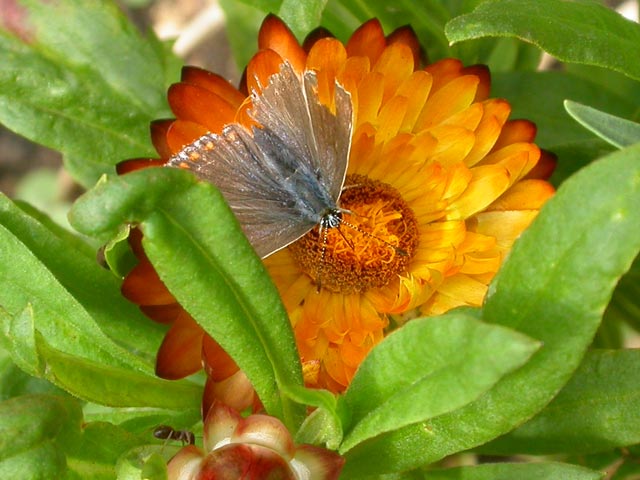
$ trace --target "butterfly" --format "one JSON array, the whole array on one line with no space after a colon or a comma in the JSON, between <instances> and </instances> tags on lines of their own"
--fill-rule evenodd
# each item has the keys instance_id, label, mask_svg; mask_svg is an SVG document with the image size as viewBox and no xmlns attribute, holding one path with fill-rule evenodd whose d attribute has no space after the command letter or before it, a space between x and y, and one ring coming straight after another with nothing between
<instances>
[{"instance_id":1,"label":"butterfly","mask_svg":"<svg viewBox=\"0 0 640 480\"><path fill-rule=\"evenodd\" d=\"M249 128L237 123L231 123L225 126L220 134L209 133L188 145L170 159L166 166L186 168L194 172L200 179L210 182L218 188L234 213L248 239L260 257L264 258L294 242L318 225L323 230L340 226L343 211L338 205L347 170L353 124L353 111L350 94L336 81L335 86L335 114L320 102L318 95L318 80L314 70L298 74L289 63L285 61L260 92L253 91L251 95L252 106L249 114L259 124Z\"/></svg>"}]
</instances>

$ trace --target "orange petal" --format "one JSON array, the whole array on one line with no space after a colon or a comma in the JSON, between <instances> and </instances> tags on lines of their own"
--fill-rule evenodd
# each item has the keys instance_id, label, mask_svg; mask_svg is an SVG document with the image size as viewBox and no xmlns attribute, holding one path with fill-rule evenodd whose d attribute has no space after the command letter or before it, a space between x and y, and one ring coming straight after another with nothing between
<instances>
[{"instance_id":1,"label":"orange petal","mask_svg":"<svg viewBox=\"0 0 640 480\"><path fill-rule=\"evenodd\" d=\"M409 25L397 28L389 35L387 37L388 44L400 43L407 46L412 51L414 60L414 67L420 65L421 61L422 51L420 43L415 32Z\"/></svg>"},{"instance_id":2,"label":"orange petal","mask_svg":"<svg viewBox=\"0 0 640 480\"><path fill-rule=\"evenodd\" d=\"M347 53L342 43L335 39L331 38L326 38L317 42L310 51L307 59L306 68L317 72L318 88L318 92L319 98L322 103L331 107L333 103L335 79L339 71L342 69L347 58Z\"/></svg>"},{"instance_id":3,"label":"orange petal","mask_svg":"<svg viewBox=\"0 0 640 480\"><path fill-rule=\"evenodd\" d=\"M447 219L452 220L466 219L473 214L484 209L503 193L510 185L511 179L507 169L499 165L488 165L471 169L472 178L464 192L447 207Z\"/></svg>"},{"instance_id":4,"label":"orange petal","mask_svg":"<svg viewBox=\"0 0 640 480\"><path fill-rule=\"evenodd\" d=\"M435 315L443 313L456 307L469 305L472 306L480 306L482 303L487 290L487 285L465 275L459 274L445 280L431 300L421 308L422 312L429 315Z\"/></svg>"},{"instance_id":5,"label":"orange petal","mask_svg":"<svg viewBox=\"0 0 640 480\"><path fill-rule=\"evenodd\" d=\"M406 114L409 102L407 98L400 96L396 96L386 102L380 111L377 121L379 127L376 136L376 142L383 143L398 135L399 130Z\"/></svg>"},{"instance_id":6,"label":"orange petal","mask_svg":"<svg viewBox=\"0 0 640 480\"><path fill-rule=\"evenodd\" d=\"M334 38L330 31L322 27L318 27L308 34L304 39L302 47L304 51L308 53L316 42L322 39L329 38Z\"/></svg>"},{"instance_id":7,"label":"orange petal","mask_svg":"<svg viewBox=\"0 0 640 480\"><path fill-rule=\"evenodd\" d=\"M165 324L170 324L175 321L178 316L182 313L183 310L179 303L171 303L173 304L161 305L144 305L140 306L140 310L148 317L157 322Z\"/></svg>"},{"instance_id":8,"label":"orange petal","mask_svg":"<svg viewBox=\"0 0 640 480\"><path fill-rule=\"evenodd\" d=\"M238 371L238 367L236 363L212 337L206 334L203 338L202 357L206 373L214 381L219 382L224 380L234 374Z\"/></svg>"},{"instance_id":9,"label":"orange petal","mask_svg":"<svg viewBox=\"0 0 640 480\"><path fill-rule=\"evenodd\" d=\"M378 114L381 105L384 92L383 81L384 77L381 73L371 72L363 78L358 87L358 98L356 128L366 123L374 124Z\"/></svg>"},{"instance_id":10,"label":"orange petal","mask_svg":"<svg viewBox=\"0 0 640 480\"><path fill-rule=\"evenodd\" d=\"M185 147L185 146L190 144L208 132L207 128L200 124L183 120L176 120L169 129L166 136L168 145L173 154L177 153Z\"/></svg>"},{"instance_id":11,"label":"orange petal","mask_svg":"<svg viewBox=\"0 0 640 480\"><path fill-rule=\"evenodd\" d=\"M220 132L223 126L233 121L237 109L221 96L210 91L203 87L182 83L171 85L168 92L168 100L173 112L177 118L199 124L203 126L212 132Z\"/></svg>"},{"instance_id":12,"label":"orange petal","mask_svg":"<svg viewBox=\"0 0 640 480\"><path fill-rule=\"evenodd\" d=\"M201 359L202 343L204 332L200 326L184 311L176 320L165 336L157 354L156 365L156 374L161 378L173 380L180 379L199 371L202 367Z\"/></svg>"},{"instance_id":13,"label":"orange petal","mask_svg":"<svg viewBox=\"0 0 640 480\"><path fill-rule=\"evenodd\" d=\"M510 188L498 199L487 208L487 211L528 210L537 210L554 194L555 190L552 185L545 181L537 179L527 179L516 183Z\"/></svg>"},{"instance_id":14,"label":"orange petal","mask_svg":"<svg viewBox=\"0 0 640 480\"><path fill-rule=\"evenodd\" d=\"M497 246L505 251L511 248L514 242L519 236L531 223L538 213L538 209L533 210L487 211L478 214L473 218L477 223L476 231L485 235L490 235L496 239Z\"/></svg>"},{"instance_id":15,"label":"orange petal","mask_svg":"<svg viewBox=\"0 0 640 480\"><path fill-rule=\"evenodd\" d=\"M467 156L464 161L466 165L471 166L481 161L492 149L501 134L501 130L511 111L511 107L506 101L497 99L491 99L483 103L483 115L479 124L475 129L476 140L472 149Z\"/></svg>"},{"instance_id":16,"label":"orange petal","mask_svg":"<svg viewBox=\"0 0 640 480\"><path fill-rule=\"evenodd\" d=\"M167 160L173 153L167 143L167 133L174 120L157 120L151 122L150 127L151 140L156 150L163 160Z\"/></svg>"},{"instance_id":17,"label":"orange petal","mask_svg":"<svg viewBox=\"0 0 640 480\"><path fill-rule=\"evenodd\" d=\"M500 135L494 147L494 150L500 149L510 144L523 142L528 143L533 142L537 131L536 125L532 122L527 120L518 119L516 120L508 120L503 127Z\"/></svg>"},{"instance_id":18,"label":"orange petal","mask_svg":"<svg viewBox=\"0 0 640 480\"><path fill-rule=\"evenodd\" d=\"M252 57L247 67L245 79L246 79L246 87L249 92L260 92L264 86L268 85L269 76L279 72L280 66L284 60L278 53L273 50L262 50Z\"/></svg>"},{"instance_id":19,"label":"orange petal","mask_svg":"<svg viewBox=\"0 0 640 480\"><path fill-rule=\"evenodd\" d=\"M493 152L485 157L480 163L482 165L500 165L508 169L510 177L510 184L514 183L528 173L536 164L540 156L540 150L537 145L530 143L515 143Z\"/></svg>"},{"instance_id":20,"label":"orange petal","mask_svg":"<svg viewBox=\"0 0 640 480\"><path fill-rule=\"evenodd\" d=\"M164 160L143 158L136 159L131 159L121 162L116 165L116 172L121 175L137 170L145 168L163 166L165 162Z\"/></svg>"},{"instance_id":21,"label":"orange petal","mask_svg":"<svg viewBox=\"0 0 640 480\"><path fill-rule=\"evenodd\" d=\"M238 411L243 411L249 407L253 407L253 411L263 409L252 386L245 374L239 370L233 375L222 382L216 382L208 378L205 386L202 401L202 408L203 416L208 412L217 401Z\"/></svg>"},{"instance_id":22,"label":"orange petal","mask_svg":"<svg viewBox=\"0 0 640 480\"><path fill-rule=\"evenodd\" d=\"M374 18L361 25L351 36L346 45L346 49L349 57L362 56L369 58L370 64L373 66L386 47L387 43L380 21Z\"/></svg>"},{"instance_id":23,"label":"orange petal","mask_svg":"<svg viewBox=\"0 0 640 480\"><path fill-rule=\"evenodd\" d=\"M478 77L479 81L478 87L476 92L476 96L474 100L477 102L486 100L489 96L490 92L491 79L490 78L490 71L486 65L472 65L462 69L462 73L465 75L474 75Z\"/></svg>"},{"instance_id":24,"label":"orange petal","mask_svg":"<svg viewBox=\"0 0 640 480\"><path fill-rule=\"evenodd\" d=\"M263 22L258 35L258 46L260 50L264 50L268 49L274 51L283 59L287 60L294 68L297 72L302 72L304 68L306 58L306 54L289 28L279 18L272 14L268 14Z\"/></svg>"},{"instance_id":25,"label":"orange petal","mask_svg":"<svg viewBox=\"0 0 640 480\"><path fill-rule=\"evenodd\" d=\"M399 86L397 94L409 99L407 111L400 131L413 131L418 117L423 108L431 90L432 78L427 72L421 71L416 71Z\"/></svg>"},{"instance_id":26,"label":"orange petal","mask_svg":"<svg viewBox=\"0 0 640 480\"><path fill-rule=\"evenodd\" d=\"M416 130L426 129L442 123L455 114L469 107L474 100L476 93L479 81L477 77L472 75L468 75L455 78L445 85L438 89L435 88L436 79L434 75L434 85L432 88L432 94L428 99L416 123Z\"/></svg>"},{"instance_id":27,"label":"orange petal","mask_svg":"<svg viewBox=\"0 0 640 480\"><path fill-rule=\"evenodd\" d=\"M454 79L462 75L463 65L459 59L447 58L425 66L424 70L430 73L433 77L433 84L432 91L435 92Z\"/></svg>"},{"instance_id":28,"label":"orange petal","mask_svg":"<svg viewBox=\"0 0 640 480\"><path fill-rule=\"evenodd\" d=\"M375 64L373 64L373 71L382 73L384 76L384 97L383 102L387 100L395 94L401 84L408 79L414 69L413 54L410 48L401 43L395 43L386 48L382 53Z\"/></svg>"},{"instance_id":29,"label":"orange petal","mask_svg":"<svg viewBox=\"0 0 640 480\"><path fill-rule=\"evenodd\" d=\"M556 155L551 152L545 150L541 150L540 158L535 166L524 178L531 179L542 179L546 180L550 178L554 171L556 167L557 163L557 159Z\"/></svg>"},{"instance_id":30,"label":"orange petal","mask_svg":"<svg viewBox=\"0 0 640 480\"><path fill-rule=\"evenodd\" d=\"M150 262L146 260L143 260L131 270L124 280L121 287L122 294L128 299L133 302L140 305L163 305L175 303L175 299L162 282Z\"/></svg>"},{"instance_id":31,"label":"orange petal","mask_svg":"<svg viewBox=\"0 0 640 480\"><path fill-rule=\"evenodd\" d=\"M245 95L240 92L230 83L226 79L219 75L197 67L187 66L182 69L182 82L202 87L214 93L227 101L231 105L236 109L244 101Z\"/></svg>"}]
</instances>

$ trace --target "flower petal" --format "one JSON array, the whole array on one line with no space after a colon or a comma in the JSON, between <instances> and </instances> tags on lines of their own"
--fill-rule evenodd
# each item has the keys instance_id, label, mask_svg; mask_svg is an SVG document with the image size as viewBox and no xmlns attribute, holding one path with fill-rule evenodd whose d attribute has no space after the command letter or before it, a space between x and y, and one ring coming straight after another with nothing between
<instances>
[{"instance_id":1,"label":"flower petal","mask_svg":"<svg viewBox=\"0 0 640 480\"><path fill-rule=\"evenodd\" d=\"M326 449L309 445L303 445L297 448L294 458L291 463L292 468L296 471L298 480L338 480L345 461L343 457L336 453Z\"/></svg>"},{"instance_id":2,"label":"flower petal","mask_svg":"<svg viewBox=\"0 0 640 480\"><path fill-rule=\"evenodd\" d=\"M361 25L351 36L346 45L346 49L349 57L355 57L362 56L367 57L373 66L386 47L387 43L382 27L378 19L374 18Z\"/></svg>"},{"instance_id":3,"label":"flower petal","mask_svg":"<svg viewBox=\"0 0 640 480\"><path fill-rule=\"evenodd\" d=\"M306 54L289 28L279 18L270 13L263 22L258 35L258 48L262 50L272 50L277 53L281 58L285 59L292 65L295 70L300 71L304 69Z\"/></svg>"},{"instance_id":4,"label":"flower petal","mask_svg":"<svg viewBox=\"0 0 640 480\"><path fill-rule=\"evenodd\" d=\"M206 453L230 443L234 432L242 418L240 414L235 410L220 402L214 402L205 417L203 432L203 447Z\"/></svg>"},{"instance_id":5,"label":"flower petal","mask_svg":"<svg viewBox=\"0 0 640 480\"><path fill-rule=\"evenodd\" d=\"M271 416L259 414L254 414L240 420L231 438L231 443L243 443L263 446L276 452L288 462L293 456L295 450L291 435L282 422L276 418Z\"/></svg>"},{"instance_id":6,"label":"flower petal","mask_svg":"<svg viewBox=\"0 0 640 480\"><path fill-rule=\"evenodd\" d=\"M193 445L189 445L182 448L167 464L167 478L170 480L195 480L199 479L200 472L204 457L201 451Z\"/></svg>"},{"instance_id":7,"label":"flower petal","mask_svg":"<svg viewBox=\"0 0 640 480\"><path fill-rule=\"evenodd\" d=\"M194 122L183 120L176 120L171 126L167 132L166 139L168 147L173 154L179 152L184 146L193 142L208 132L208 129L202 125Z\"/></svg>"},{"instance_id":8,"label":"flower petal","mask_svg":"<svg viewBox=\"0 0 640 480\"><path fill-rule=\"evenodd\" d=\"M237 109L244 101L246 96L230 84L226 79L219 75L197 67L189 66L183 68L181 78L182 82L202 87L222 98L226 100L233 108Z\"/></svg>"},{"instance_id":9,"label":"flower petal","mask_svg":"<svg viewBox=\"0 0 640 480\"><path fill-rule=\"evenodd\" d=\"M219 382L226 379L238 371L238 367L234 360L230 357L214 339L208 335L204 335L202 345L202 357L206 372L209 378L214 381Z\"/></svg>"},{"instance_id":10,"label":"flower petal","mask_svg":"<svg viewBox=\"0 0 640 480\"><path fill-rule=\"evenodd\" d=\"M222 131L222 127L234 120L237 108L224 98L217 94L203 87L184 83L180 83L170 86L168 93L168 99L172 110L178 118L204 126L210 132L218 133ZM215 111L215 115L210 114Z\"/></svg>"},{"instance_id":11,"label":"flower petal","mask_svg":"<svg viewBox=\"0 0 640 480\"><path fill-rule=\"evenodd\" d=\"M162 282L151 264L148 260L144 259L133 268L125 278L121 287L122 294L129 300L137 304L146 305L165 305L175 303L175 299Z\"/></svg>"},{"instance_id":12,"label":"flower petal","mask_svg":"<svg viewBox=\"0 0 640 480\"><path fill-rule=\"evenodd\" d=\"M156 367L156 373L159 377L172 380L183 378L198 371L202 368L201 358L202 340L204 333L202 329L184 310L178 317L165 336L157 354Z\"/></svg>"}]
</instances>

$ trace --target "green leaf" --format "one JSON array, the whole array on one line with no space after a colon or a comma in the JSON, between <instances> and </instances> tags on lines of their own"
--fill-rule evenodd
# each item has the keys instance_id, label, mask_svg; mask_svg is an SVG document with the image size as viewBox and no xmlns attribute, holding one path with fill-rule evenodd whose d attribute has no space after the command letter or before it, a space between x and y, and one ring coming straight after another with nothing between
<instances>
[{"instance_id":1,"label":"green leaf","mask_svg":"<svg viewBox=\"0 0 640 480\"><path fill-rule=\"evenodd\" d=\"M82 417L79 405L76 400L48 395L24 395L0 403L0 474L5 478L61 478L67 470L63 445L74 442L80 434L79 430Z\"/></svg>"},{"instance_id":2,"label":"green leaf","mask_svg":"<svg viewBox=\"0 0 640 480\"><path fill-rule=\"evenodd\" d=\"M386 2L341 1L329 0L323 20L323 26L327 27L342 40L346 40L359 25L372 18L377 18L381 23L386 34L390 34L394 30L410 23L427 52L428 57L432 59L442 58L451 54L449 46L442 29L451 14L440 0L426 0L418 2L403 0L394 4L393 8Z\"/></svg>"},{"instance_id":3,"label":"green leaf","mask_svg":"<svg viewBox=\"0 0 640 480\"><path fill-rule=\"evenodd\" d=\"M497 440L481 449L487 452L544 454L559 453L585 454L610 450L640 443L640 391L637 380L640 375L640 350L609 350L590 352L573 377L548 406L534 418L508 435Z\"/></svg>"},{"instance_id":4,"label":"green leaf","mask_svg":"<svg viewBox=\"0 0 640 480\"><path fill-rule=\"evenodd\" d=\"M640 124L609 114L579 103L566 100L564 104L566 110L576 121L599 137L618 148L623 148L631 145L640 142Z\"/></svg>"},{"instance_id":5,"label":"green leaf","mask_svg":"<svg viewBox=\"0 0 640 480\"><path fill-rule=\"evenodd\" d=\"M299 40L304 40L307 34L309 33L320 25L322 13L328 0L309 0L302 2L299 0L283 0L277 15L288 25Z\"/></svg>"},{"instance_id":6,"label":"green leaf","mask_svg":"<svg viewBox=\"0 0 640 480\"><path fill-rule=\"evenodd\" d=\"M115 478L116 472L115 466L119 458L142 443L151 440L139 435L134 435L116 426L105 423L85 423L82 430L82 435L77 442L65 445L68 466L71 473L76 475L78 479L109 480Z\"/></svg>"},{"instance_id":7,"label":"green leaf","mask_svg":"<svg viewBox=\"0 0 640 480\"><path fill-rule=\"evenodd\" d=\"M33 351L33 336L25 330L13 329L5 322L9 318L19 318L28 307L32 310L33 331L38 330L56 350L113 366L132 368L139 371L153 373L153 359L161 338L161 329L142 315L136 307L121 296L118 279L77 248L76 242L68 242L68 232L61 236L59 231L50 230L15 206L9 199L0 194L0 304L10 316L5 316L3 332L14 346L14 353L19 353L23 344L25 349Z\"/></svg>"},{"instance_id":8,"label":"green leaf","mask_svg":"<svg viewBox=\"0 0 640 480\"><path fill-rule=\"evenodd\" d=\"M244 2L236 0L219 0L219 4L225 12L226 24L234 27L227 30L228 39L239 71L243 70L251 58L257 51L257 39L259 28L267 12L277 12L281 1L267 2ZM263 3L274 3L273 7L264 6Z\"/></svg>"},{"instance_id":9,"label":"green leaf","mask_svg":"<svg viewBox=\"0 0 640 480\"><path fill-rule=\"evenodd\" d=\"M326 445L327 449L337 450L343 438L343 426L348 418L348 413L342 404L338 404L336 396L327 390L311 389L299 386L285 386L282 391L287 397L300 404L315 407L314 411L306 417L295 437L296 443L303 443L317 445Z\"/></svg>"},{"instance_id":10,"label":"green leaf","mask_svg":"<svg viewBox=\"0 0 640 480\"><path fill-rule=\"evenodd\" d=\"M424 478L430 480L511 480L515 479L522 480L598 480L603 478L605 474L578 466L553 462L543 462L539 463L510 463L488 464L460 467L443 470L430 470Z\"/></svg>"},{"instance_id":11,"label":"green leaf","mask_svg":"<svg viewBox=\"0 0 640 480\"><path fill-rule=\"evenodd\" d=\"M611 321L617 323L624 322L632 327L636 332L640 332L640 304L637 302L640 297L640 257L636 257L635 261L631 268L620 280L605 313L605 321Z\"/></svg>"},{"instance_id":12,"label":"green leaf","mask_svg":"<svg viewBox=\"0 0 640 480\"><path fill-rule=\"evenodd\" d=\"M446 25L445 32L450 42L457 42L490 36L507 36L516 37L536 45L562 61L600 66L621 72L633 78L640 79L640 55L636 47L640 42L640 26L636 23L626 19L612 10L595 1L530 0L492 0L480 4L473 12L453 19Z\"/></svg>"},{"instance_id":13,"label":"green leaf","mask_svg":"<svg viewBox=\"0 0 640 480\"><path fill-rule=\"evenodd\" d=\"M543 346L526 365L502 379L487 393L471 404L455 412L437 417L430 422L428 431L419 425L411 426L372 439L348 453L344 474L400 471L433 462L450 454L474 447L509 431L542 409L568 380L578 365L598 326L604 310L617 281L630 266L640 247L640 165L637 160L640 153L640 144L610 155L590 165L562 184L555 197L548 202L530 228L522 234L491 286L483 314L484 320L512 328L542 342Z\"/></svg>"},{"instance_id":14,"label":"green leaf","mask_svg":"<svg viewBox=\"0 0 640 480\"><path fill-rule=\"evenodd\" d=\"M144 446L133 449L119 459L115 468L118 480L167 480L166 460L163 460L161 447L155 446Z\"/></svg>"},{"instance_id":15,"label":"green leaf","mask_svg":"<svg viewBox=\"0 0 640 480\"><path fill-rule=\"evenodd\" d=\"M67 354L54 349L40 336L36 334L36 342L39 360L46 365L45 378L76 396L100 404L118 407L147 407L199 411L202 394L202 387L187 381L172 381L161 379L152 375L146 375L127 369L114 367Z\"/></svg>"},{"instance_id":16,"label":"green leaf","mask_svg":"<svg viewBox=\"0 0 640 480\"><path fill-rule=\"evenodd\" d=\"M116 238L122 225L136 223L150 215L156 208L164 203L171 196L178 196L192 188L196 183L196 178L188 172L177 169L155 167L129 173L121 176L106 177L92 189L80 197L73 206L69 214L69 219L72 226L80 232L90 236L98 236L108 239Z\"/></svg>"},{"instance_id":17,"label":"green leaf","mask_svg":"<svg viewBox=\"0 0 640 480\"><path fill-rule=\"evenodd\" d=\"M283 419L291 428L302 421L303 408L280 396L279 385L302 385L299 359L288 317L262 263L246 240L235 218L217 190L210 184L197 182L189 172L167 168L154 168L139 171L108 180L83 196L75 205L70 216L72 225L85 233L98 233L112 230L124 222L139 222L144 235L143 247L163 281L181 304L200 324L234 359L250 379L268 412Z\"/></svg>"},{"instance_id":18,"label":"green leaf","mask_svg":"<svg viewBox=\"0 0 640 480\"><path fill-rule=\"evenodd\" d=\"M594 136L577 124L567 113L563 106L564 99L591 105L595 108L604 109L616 115L629 118L633 116L635 107L625 96L606 90L598 84L577 76L561 72L553 71L549 72L518 72L492 74L492 96L508 99L512 107L512 118L525 118L536 123L538 129L536 143L544 148L555 152L561 146L570 145L572 150L577 146L575 142L591 142ZM560 157L560 163L570 163L564 157Z\"/></svg>"},{"instance_id":19,"label":"green leaf","mask_svg":"<svg viewBox=\"0 0 640 480\"><path fill-rule=\"evenodd\" d=\"M112 272L120 278L124 278L138 262L128 243L128 239L131 229L130 225L123 225L115 237L111 238L108 243L104 246L103 252L105 261Z\"/></svg>"},{"instance_id":20,"label":"green leaf","mask_svg":"<svg viewBox=\"0 0 640 480\"><path fill-rule=\"evenodd\" d=\"M0 57L3 67L0 71L0 122L29 139L60 151L74 160L69 166L70 173L85 186L93 184L103 173L113 171L113 165L124 158L153 154L147 126L151 120L169 115L165 97L166 86L179 76L176 63L154 38L144 39L112 2L72 0L61 2L43 2L32 0L22 0L21 4L14 7L23 29L19 32L0 30Z\"/></svg>"},{"instance_id":21,"label":"green leaf","mask_svg":"<svg viewBox=\"0 0 640 480\"><path fill-rule=\"evenodd\" d=\"M507 373L523 365L540 345L525 336L507 329L482 323L459 311L438 317L413 320L390 335L368 355L358 370L342 400L351 414L352 426L340 448L341 453L347 452L356 445L377 435L421 422L458 409L476 399Z\"/></svg>"},{"instance_id":22,"label":"green leaf","mask_svg":"<svg viewBox=\"0 0 640 480\"><path fill-rule=\"evenodd\" d=\"M88 402L83 405L84 418L86 422L110 423L121 427L125 430L133 433L144 434L149 437L157 425L168 425L181 430L193 430L196 423L202 428L202 418L199 411L189 410L173 410L164 408L136 407L117 408Z\"/></svg>"},{"instance_id":23,"label":"green leaf","mask_svg":"<svg viewBox=\"0 0 640 480\"><path fill-rule=\"evenodd\" d=\"M14 363L10 355L4 349L0 348L0 402L17 396L29 394L47 394L64 395L63 391L59 389L49 382L45 380L28 375Z\"/></svg>"}]
</instances>

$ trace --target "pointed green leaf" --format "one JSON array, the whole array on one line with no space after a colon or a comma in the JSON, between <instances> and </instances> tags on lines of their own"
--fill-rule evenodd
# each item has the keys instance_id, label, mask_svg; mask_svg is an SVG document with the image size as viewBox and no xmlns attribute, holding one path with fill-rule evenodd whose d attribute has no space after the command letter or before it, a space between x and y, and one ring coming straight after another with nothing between
<instances>
[{"instance_id":1,"label":"pointed green leaf","mask_svg":"<svg viewBox=\"0 0 640 480\"><path fill-rule=\"evenodd\" d=\"M72 225L84 233L112 232L120 223L139 222L144 234L143 245L148 256L164 282L181 304L222 346L234 359L251 380L268 412L281 418L290 426L300 423L304 408L281 396L278 385L298 385L302 383L299 359L289 321L276 290L269 278L263 265L244 236L235 218L217 190L209 184L198 182L189 172L167 168L151 168L108 180L83 196L75 205L70 216Z\"/></svg>"},{"instance_id":2,"label":"pointed green leaf","mask_svg":"<svg viewBox=\"0 0 640 480\"><path fill-rule=\"evenodd\" d=\"M389 336L369 354L359 368L345 395L341 397L351 414L352 426L340 448L342 454L356 445L379 434L421 422L458 409L476 399L507 373L523 365L539 345L525 336L505 328L484 324L460 312L456 312L438 317L413 320Z\"/></svg>"},{"instance_id":3,"label":"pointed green leaf","mask_svg":"<svg viewBox=\"0 0 640 480\"><path fill-rule=\"evenodd\" d=\"M58 350L113 366L128 367L141 371L153 372L152 361L161 338L161 329L142 315L136 307L121 297L118 280L84 253L76 248L76 244L68 241L68 232L63 235L49 229L28 215L5 197L0 194L0 304L11 317L17 318L31 305L35 328L43 334L51 345ZM4 321L3 332L19 351L21 345L33 352L32 342L24 330L14 330Z\"/></svg>"},{"instance_id":4,"label":"pointed green leaf","mask_svg":"<svg viewBox=\"0 0 640 480\"><path fill-rule=\"evenodd\" d=\"M5 478L58 478L63 476L67 470L63 446L76 440L80 433L81 413L77 400L49 395L24 395L0 403L0 474Z\"/></svg>"},{"instance_id":5,"label":"pointed green leaf","mask_svg":"<svg viewBox=\"0 0 640 480\"><path fill-rule=\"evenodd\" d=\"M298 0L283 0L277 15L289 26L299 40L304 40L307 34L319 26L321 22L322 13L328 0L316 0L301 2Z\"/></svg>"},{"instance_id":6,"label":"pointed green leaf","mask_svg":"<svg viewBox=\"0 0 640 480\"><path fill-rule=\"evenodd\" d=\"M566 110L576 121L599 137L618 148L623 148L640 142L640 124L603 112L588 106L568 100L563 103Z\"/></svg>"},{"instance_id":7,"label":"pointed green leaf","mask_svg":"<svg viewBox=\"0 0 640 480\"><path fill-rule=\"evenodd\" d=\"M640 43L640 25L625 18L598 2L586 0L574 1L552 0L494 0L481 3L473 12L453 19L446 25L445 32L450 42L457 42L490 36L513 36L538 46L562 61L600 66L621 72L633 78L640 79L640 54L636 46Z\"/></svg>"},{"instance_id":8,"label":"pointed green leaf","mask_svg":"<svg viewBox=\"0 0 640 480\"><path fill-rule=\"evenodd\" d=\"M512 118L525 118L537 124L536 144L555 153L558 147L576 142L591 141L594 136L573 121L562 105L565 99L589 104L596 108L605 109L615 115L630 118L634 115L635 107L624 95L606 90L599 85L588 80L565 72L551 71L541 72L509 72L492 74L492 96L508 99L513 109ZM564 163L566 157L562 155L560 164ZM533 96L531 92L545 93ZM571 150L576 149L573 144Z\"/></svg>"},{"instance_id":9,"label":"pointed green leaf","mask_svg":"<svg viewBox=\"0 0 640 480\"><path fill-rule=\"evenodd\" d=\"M548 406L534 418L506 436L484 447L482 451L504 454L514 453L549 454L561 452L565 453L584 454L607 451L640 443L640 390L637 380L640 376L640 350L600 350L589 353L573 377Z\"/></svg>"},{"instance_id":10,"label":"pointed green leaf","mask_svg":"<svg viewBox=\"0 0 640 480\"><path fill-rule=\"evenodd\" d=\"M532 416L551 400L576 369L599 324L602 315L617 281L629 267L640 249L640 165L640 144L610 155L590 165L566 181L519 240L491 286L483 314L484 320L512 328L543 342L543 346L525 366L507 376L476 401L458 411L437 417L430 421L427 429L420 425L410 426L375 438L348 452L344 474L400 471L433 462L450 454L474 447L505 433Z\"/></svg>"},{"instance_id":11,"label":"pointed green leaf","mask_svg":"<svg viewBox=\"0 0 640 480\"><path fill-rule=\"evenodd\" d=\"M424 478L430 480L549 480L598 480L604 477L603 473L587 469L579 466L553 462L534 463L505 463L458 467L444 470L431 470Z\"/></svg>"},{"instance_id":12,"label":"pointed green leaf","mask_svg":"<svg viewBox=\"0 0 640 480\"><path fill-rule=\"evenodd\" d=\"M146 375L127 369L110 366L103 363L69 355L52 348L41 335L36 335L36 341L39 358L46 366L44 377L50 381L76 396L88 401L116 407L146 407L199 411L203 387L187 381L172 381L161 379L150 374Z\"/></svg>"},{"instance_id":13,"label":"pointed green leaf","mask_svg":"<svg viewBox=\"0 0 640 480\"><path fill-rule=\"evenodd\" d=\"M177 63L155 38L144 39L113 2L71 0L63 2L49 2L23 0L12 9L19 22L0 22L0 25L20 25L20 31L0 30L0 55L3 67L0 71L0 122L21 135L71 156L75 163L69 164L71 173L86 186L93 184L101 174L113 170L113 165L124 158L153 154L148 132L148 124L153 119L169 115L164 93L169 83L178 78Z\"/></svg>"}]
</instances>

